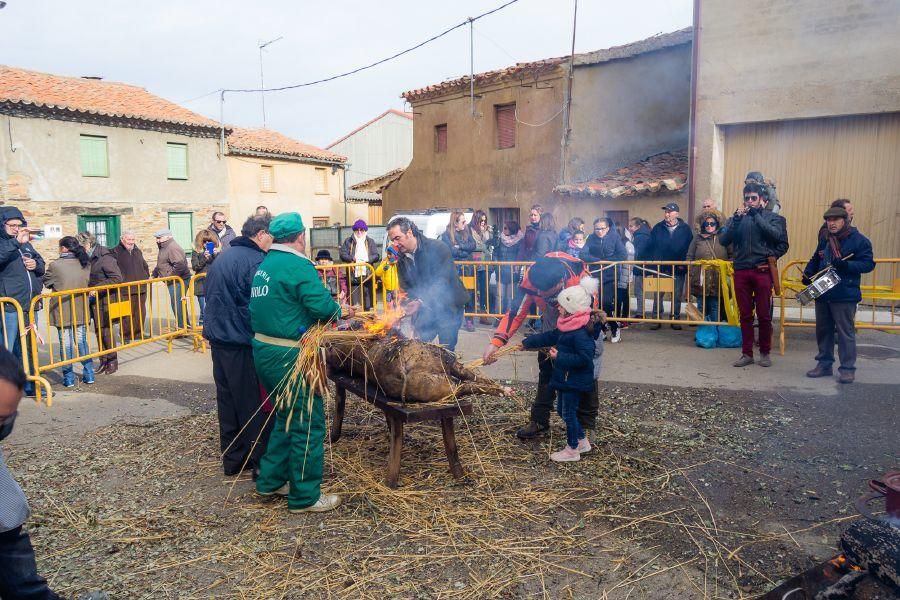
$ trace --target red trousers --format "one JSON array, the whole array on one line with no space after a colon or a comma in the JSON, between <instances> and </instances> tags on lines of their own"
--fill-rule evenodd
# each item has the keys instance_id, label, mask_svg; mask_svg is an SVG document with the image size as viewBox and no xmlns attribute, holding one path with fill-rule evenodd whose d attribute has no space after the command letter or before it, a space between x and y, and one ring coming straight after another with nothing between
<instances>
[{"instance_id":1,"label":"red trousers","mask_svg":"<svg viewBox=\"0 0 900 600\"><path fill-rule=\"evenodd\" d=\"M753 356L754 335L754 310L759 326L759 346L761 354L769 354L771 350L772 332L771 307L771 299L773 283L770 272L753 269L735 270L734 275L735 293L740 315L740 324L742 336L742 353L749 356Z\"/></svg>"}]
</instances>

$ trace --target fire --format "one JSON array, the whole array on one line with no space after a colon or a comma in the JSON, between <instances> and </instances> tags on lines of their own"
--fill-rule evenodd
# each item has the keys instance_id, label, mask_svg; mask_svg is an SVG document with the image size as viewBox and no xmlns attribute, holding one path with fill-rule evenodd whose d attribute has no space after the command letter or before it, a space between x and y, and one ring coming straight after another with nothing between
<instances>
[{"instance_id":1,"label":"fire","mask_svg":"<svg viewBox=\"0 0 900 600\"><path fill-rule=\"evenodd\" d=\"M828 564L835 568L840 572L852 571L856 571L863 570L858 566L849 562L846 557L842 553L836 557L828 561Z\"/></svg>"},{"instance_id":2,"label":"fire","mask_svg":"<svg viewBox=\"0 0 900 600\"><path fill-rule=\"evenodd\" d=\"M399 307L388 306L384 315L378 320L365 323L364 327L367 332L380 335L384 334L392 328L397 321L405 315L405 311Z\"/></svg>"}]
</instances>

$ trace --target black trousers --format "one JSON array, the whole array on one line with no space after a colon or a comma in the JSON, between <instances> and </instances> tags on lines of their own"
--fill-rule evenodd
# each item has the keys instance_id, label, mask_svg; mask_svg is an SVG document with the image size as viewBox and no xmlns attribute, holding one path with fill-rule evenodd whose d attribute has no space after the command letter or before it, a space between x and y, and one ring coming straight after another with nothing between
<instances>
[{"instance_id":1,"label":"black trousers","mask_svg":"<svg viewBox=\"0 0 900 600\"><path fill-rule=\"evenodd\" d=\"M537 393L531 408L531 420L539 425L549 426L550 415L553 410L554 404L557 394L550 386L552 374L552 362L547 353L539 350L538 355L539 376ZM597 381L595 379L591 392L580 392L580 399L576 414L581 426L585 429L595 429L597 417L599 412L599 401Z\"/></svg>"},{"instance_id":2,"label":"black trousers","mask_svg":"<svg viewBox=\"0 0 900 600\"><path fill-rule=\"evenodd\" d=\"M218 416L223 467L225 474L230 475L238 473L244 466L257 467L266 447L274 419L262 410L258 379L254 365L252 347L248 346L211 343L213 374L216 386Z\"/></svg>"},{"instance_id":3,"label":"black trousers","mask_svg":"<svg viewBox=\"0 0 900 600\"><path fill-rule=\"evenodd\" d=\"M56 600L61 598L49 588L46 580L37 573L34 551L28 535L21 526L12 530L0 533L0 598L22 600Z\"/></svg>"}]
</instances>

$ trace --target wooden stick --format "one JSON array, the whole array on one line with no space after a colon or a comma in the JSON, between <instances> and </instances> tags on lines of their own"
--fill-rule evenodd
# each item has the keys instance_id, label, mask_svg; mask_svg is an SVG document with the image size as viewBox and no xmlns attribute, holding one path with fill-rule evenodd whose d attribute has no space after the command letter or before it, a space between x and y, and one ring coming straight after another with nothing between
<instances>
[{"instance_id":1,"label":"wooden stick","mask_svg":"<svg viewBox=\"0 0 900 600\"><path fill-rule=\"evenodd\" d=\"M522 344L516 344L503 347L494 353L493 357L497 358L523 349ZM484 364L484 358L480 358L464 363L464 367L468 369L482 367Z\"/></svg>"}]
</instances>

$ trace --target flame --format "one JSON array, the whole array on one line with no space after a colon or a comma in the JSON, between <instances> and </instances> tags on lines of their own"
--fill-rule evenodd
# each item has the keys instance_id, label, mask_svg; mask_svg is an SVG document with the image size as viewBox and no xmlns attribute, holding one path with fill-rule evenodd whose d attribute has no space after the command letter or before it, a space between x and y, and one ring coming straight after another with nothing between
<instances>
[{"instance_id":1,"label":"flame","mask_svg":"<svg viewBox=\"0 0 900 600\"><path fill-rule=\"evenodd\" d=\"M392 328L397 321L405 315L405 311L401 308L388 306L386 312L380 319L366 323L364 327L367 332L380 335L384 334Z\"/></svg>"},{"instance_id":2,"label":"flame","mask_svg":"<svg viewBox=\"0 0 900 600\"><path fill-rule=\"evenodd\" d=\"M862 569L860 566L850 563L844 555L841 554L836 557L828 561L828 564L839 572L844 573L848 571L861 571Z\"/></svg>"}]
</instances>

